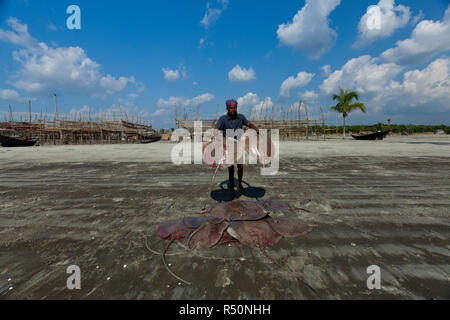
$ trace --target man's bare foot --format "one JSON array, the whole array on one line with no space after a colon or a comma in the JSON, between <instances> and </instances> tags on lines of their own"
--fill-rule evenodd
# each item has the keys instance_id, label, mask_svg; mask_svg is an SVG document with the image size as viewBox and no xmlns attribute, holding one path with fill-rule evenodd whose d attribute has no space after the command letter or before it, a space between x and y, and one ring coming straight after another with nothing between
<instances>
[{"instance_id":1,"label":"man's bare foot","mask_svg":"<svg viewBox=\"0 0 450 320\"><path fill-rule=\"evenodd\" d=\"M243 186L241 185L243 184L239 185L237 189L238 191L239 192L243 194L244 194L245 190Z\"/></svg>"}]
</instances>

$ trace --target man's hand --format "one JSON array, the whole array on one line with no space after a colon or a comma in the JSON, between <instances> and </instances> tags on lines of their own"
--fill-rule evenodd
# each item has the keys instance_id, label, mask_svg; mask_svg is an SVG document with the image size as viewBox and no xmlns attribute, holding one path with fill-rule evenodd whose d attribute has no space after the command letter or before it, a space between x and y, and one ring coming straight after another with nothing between
<instances>
[{"instance_id":1,"label":"man's hand","mask_svg":"<svg viewBox=\"0 0 450 320\"><path fill-rule=\"evenodd\" d=\"M259 133L259 129L252 123L248 123L248 127L255 130L257 133L258 135Z\"/></svg>"}]
</instances>

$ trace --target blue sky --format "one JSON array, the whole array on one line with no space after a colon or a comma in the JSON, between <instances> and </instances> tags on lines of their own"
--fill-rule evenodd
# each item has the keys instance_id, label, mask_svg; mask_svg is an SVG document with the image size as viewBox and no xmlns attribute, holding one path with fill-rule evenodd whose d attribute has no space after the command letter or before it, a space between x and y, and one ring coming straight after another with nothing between
<instances>
[{"instance_id":1,"label":"blue sky","mask_svg":"<svg viewBox=\"0 0 450 320\"><path fill-rule=\"evenodd\" d=\"M358 90L368 109L368 114L356 112L349 117L349 124L366 124L385 122L388 117L395 123L450 124L449 81L450 21L449 0L373 0L308 0L258 1L254 0L164 1L44 1L30 0L0 1L0 111L7 111L10 103L15 111L27 111L29 98L34 112L45 111L54 112L53 93L57 93L60 113L120 113L118 105L131 117L138 115L152 120L156 128L173 127L174 103L184 105L191 116L199 104L202 118L214 117L217 104L223 113L225 100L235 97L243 114L260 109L264 104L289 106L300 101L307 102L313 118L319 115L319 105L325 109L333 104L331 96L340 86ZM81 30L69 30L66 25L68 5L77 4L81 11ZM326 110L327 123L336 124L336 115Z\"/></svg>"}]
</instances>

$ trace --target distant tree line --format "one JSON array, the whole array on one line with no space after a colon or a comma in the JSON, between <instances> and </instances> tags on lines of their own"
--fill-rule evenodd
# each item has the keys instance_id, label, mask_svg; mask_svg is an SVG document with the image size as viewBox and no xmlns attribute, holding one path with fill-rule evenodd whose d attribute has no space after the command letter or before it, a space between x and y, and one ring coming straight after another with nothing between
<instances>
[{"instance_id":1,"label":"distant tree line","mask_svg":"<svg viewBox=\"0 0 450 320\"><path fill-rule=\"evenodd\" d=\"M419 133L435 133L442 129L446 134L450 134L450 126L443 125L415 125L411 124L405 125L391 124L390 129L392 133L406 133L410 134ZM346 126L346 131L351 133L372 132L388 130L388 125L380 123L376 124L370 125L360 125ZM310 126L309 129L310 132L314 132L319 135L323 133L323 128L320 124L320 126ZM328 134L336 132L336 126L327 126L326 124L325 128ZM173 132L174 128L169 129L160 129L159 132L161 134ZM344 128L343 126L337 126L337 132L343 135ZM297 127L292 127L293 130Z\"/></svg>"},{"instance_id":2,"label":"distant tree line","mask_svg":"<svg viewBox=\"0 0 450 320\"><path fill-rule=\"evenodd\" d=\"M411 124L405 125L394 124L390 124L389 128L392 133L406 133L410 134L419 133L435 133L442 129L446 134L450 134L450 126L443 125L415 125ZM345 127L347 132L355 133L368 132L375 132L379 130L383 131L388 129L388 125L379 123L378 124L368 125L359 125L347 126ZM322 133L322 126L311 126L310 130L319 134ZM325 129L328 129L328 132L336 132L336 126L325 126ZM337 126L337 133L343 134L344 130L344 126Z\"/></svg>"}]
</instances>

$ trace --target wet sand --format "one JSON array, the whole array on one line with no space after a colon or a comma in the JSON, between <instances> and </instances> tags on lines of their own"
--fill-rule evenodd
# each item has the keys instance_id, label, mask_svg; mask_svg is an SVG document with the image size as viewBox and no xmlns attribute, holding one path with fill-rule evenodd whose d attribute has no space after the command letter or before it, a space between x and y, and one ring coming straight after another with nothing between
<instances>
[{"instance_id":1,"label":"wet sand","mask_svg":"<svg viewBox=\"0 0 450 320\"><path fill-rule=\"evenodd\" d=\"M170 152L174 144L161 142L148 145L58 146L16 149L0 148L0 299L384 299L450 299L450 136L421 135L417 136L392 136L383 141L370 142L336 139L320 141L282 142L280 148L280 171L274 176L261 176L258 166L246 166L244 180L252 187L240 199L251 200L252 196L289 202L298 209L298 214L303 220L319 225L311 234L293 239L284 239L266 251L285 268L270 262L259 250L234 243L206 250L187 250L175 242L167 257L171 270L193 284L189 286L172 277L165 269L161 257L146 249L145 238L148 234L148 247L161 253L167 243L154 235L155 224L165 220L197 215L204 206L229 197L226 189L227 171L219 171L212 197L206 194L214 171L204 165L173 165L170 161ZM66 268L77 264L81 269L81 290L68 290ZM377 264L381 269L381 290L368 290L366 268ZM313 293L304 282L315 289Z\"/></svg>"}]
</instances>

